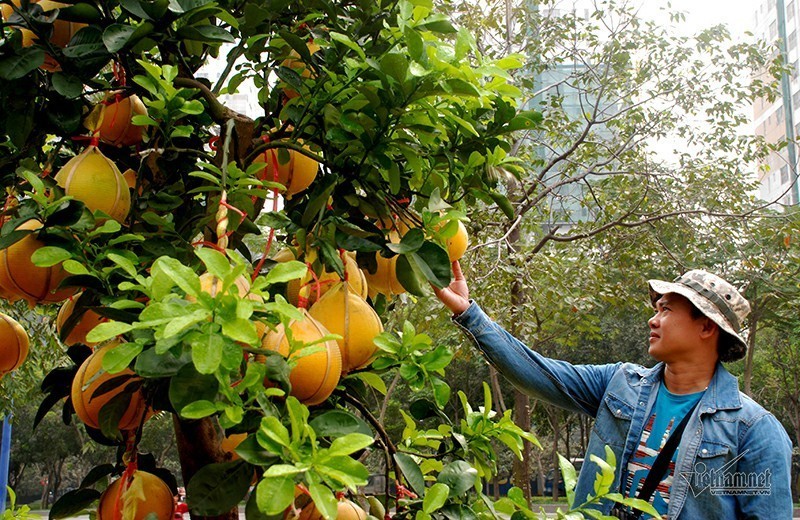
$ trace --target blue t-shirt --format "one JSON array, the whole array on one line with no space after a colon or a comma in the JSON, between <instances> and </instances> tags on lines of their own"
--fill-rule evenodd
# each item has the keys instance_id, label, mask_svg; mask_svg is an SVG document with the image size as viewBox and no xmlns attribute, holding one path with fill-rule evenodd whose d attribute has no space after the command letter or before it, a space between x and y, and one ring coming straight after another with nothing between
<instances>
[{"instance_id":1,"label":"blue t-shirt","mask_svg":"<svg viewBox=\"0 0 800 520\"><path fill-rule=\"evenodd\" d=\"M628 463L625 490L625 496L636 497L646 478L657 456L669 438L674 428L678 426L684 417L702 397L704 391L690 394L673 394L666 389L666 385L661 383L652 412L642 432L638 447ZM670 492L678 449L676 449L664 477L658 485L650 500L656 510L664 516L667 512ZM652 518L648 515L643 514L641 518Z\"/></svg>"}]
</instances>

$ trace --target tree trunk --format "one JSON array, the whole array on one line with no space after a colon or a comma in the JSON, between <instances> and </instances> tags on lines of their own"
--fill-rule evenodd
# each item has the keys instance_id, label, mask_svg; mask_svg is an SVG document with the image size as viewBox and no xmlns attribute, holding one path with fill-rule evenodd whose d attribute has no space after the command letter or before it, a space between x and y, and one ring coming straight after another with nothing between
<instances>
[{"instance_id":1,"label":"tree trunk","mask_svg":"<svg viewBox=\"0 0 800 520\"><path fill-rule=\"evenodd\" d=\"M182 420L173 414L173 420L183 480L185 485L189 483L192 477L203 467L209 464L224 461L223 453L220 448L217 428L214 422L209 418L197 420ZM217 520L238 520L238 509L234 508L226 514L218 516L199 516L190 511L192 520L200 519ZM191 496L188 501L191 503Z\"/></svg>"},{"instance_id":2,"label":"tree trunk","mask_svg":"<svg viewBox=\"0 0 800 520\"><path fill-rule=\"evenodd\" d=\"M749 322L749 332L747 340L748 346L745 363L743 378L743 391L747 396L752 396L752 386L751 388L754 357L754 353L756 341L756 335L758 324L760 311L757 299L755 295L752 299L752 309Z\"/></svg>"},{"instance_id":3,"label":"tree trunk","mask_svg":"<svg viewBox=\"0 0 800 520\"><path fill-rule=\"evenodd\" d=\"M531 450L532 446L530 442L524 440L522 451L522 460L514 459L513 467L514 485L518 487L522 490L527 501L531 502L530 468ZM515 406L514 410L515 422L522 430L529 431L531 427L530 398L525 394L520 391L515 389Z\"/></svg>"},{"instance_id":4,"label":"tree trunk","mask_svg":"<svg viewBox=\"0 0 800 520\"><path fill-rule=\"evenodd\" d=\"M522 490L529 504L531 500L531 487L530 482L531 478L530 463L532 444L527 441L523 441L522 460L515 460L513 465L514 479L514 484ZM510 294L511 311L510 324L510 330L512 334L518 337L520 333L520 329L518 325L522 323L520 315L525 298L524 289L519 279L511 283ZM516 424L525 431L530 431L531 427L530 397L515 388L514 399L514 415ZM516 226L508 235L509 249L513 249L513 245L520 241L520 226Z\"/></svg>"},{"instance_id":5,"label":"tree trunk","mask_svg":"<svg viewBox=\"0 0 800 520\"><path fill-rule=\"evenodd\" d=\"M558 456L559 433L558 433L560 426L560 412L553 407L549 406L548 408L552 423L553 429L553 439L554 441L552 455L552 466L554 469L552 483L552 491L551 495L554 501L559 498L559 492L558 485L560 481L560 474Z\"/></svg>"}]
</instances>

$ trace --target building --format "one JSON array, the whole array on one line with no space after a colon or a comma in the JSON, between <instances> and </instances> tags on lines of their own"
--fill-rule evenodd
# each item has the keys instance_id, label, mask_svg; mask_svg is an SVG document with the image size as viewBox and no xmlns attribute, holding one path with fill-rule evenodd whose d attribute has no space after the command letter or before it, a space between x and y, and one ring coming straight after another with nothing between
<instances>
[{"instance_id":1,"label":"building","mask_svg":"<svg viewBox=\"0 0 800 520\"><path fill-rule=\"evenodd\" d=\"M800 13L798 9L798 0L759 0L754 15L754 33L757 38L776 44L785 55L787 62L792 65L793 71L782 78L781 91L782 95L773 102L761 98L754 103L754 122L755 134L763 137L770 143L777 143L784 139L788 139L788 146L777 152L772 152L764 163L759 167L760 198L766 201L774 201L786 205L798 204L797 168L797 150L793 141L800 133L800 77L798 73L800 66L800 49L798 45L800 30Z\"/></svg>"}]
</instances>

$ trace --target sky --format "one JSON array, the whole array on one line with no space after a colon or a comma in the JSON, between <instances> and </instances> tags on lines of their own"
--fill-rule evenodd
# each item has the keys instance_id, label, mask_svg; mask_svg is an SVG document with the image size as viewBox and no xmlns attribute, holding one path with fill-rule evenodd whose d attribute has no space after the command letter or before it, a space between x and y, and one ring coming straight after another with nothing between
<instances>
[{"instance_id":1,"label":"sky","mask_svg":"<svg viewBox=\"0 0 800 520\"><path fill-rule=\"evenodd\" d=\"M744 35L746 31L753 31L753 14L760 0L670 0L672 8L686 13L686 27L690 29L698 29L720 23L728 25L732 34ZM661 0L642 0L642 13L652 13L653 18L658 20L659 6L665 6L668 2Z\"/></svg>"}]
</instances>

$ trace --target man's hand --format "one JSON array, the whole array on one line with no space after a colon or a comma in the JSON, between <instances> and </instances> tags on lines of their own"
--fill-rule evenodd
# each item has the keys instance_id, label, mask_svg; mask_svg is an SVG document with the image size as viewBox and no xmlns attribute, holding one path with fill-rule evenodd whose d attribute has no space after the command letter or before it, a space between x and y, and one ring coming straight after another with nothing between
<instances>
[{"instance_id":1,"label":"man's hand","mask_svg":"<svg viewBox=\"0 0 800 520\"><path fill-rule=\"evenodd\" d=\"M454 277L449 286L442 289L433 287L434 292L439 300L456 315L463 313L470 306L469 297L469 292L467 284L458 261L452 262L452 269Z\"/></svg>"}]
</instances>

